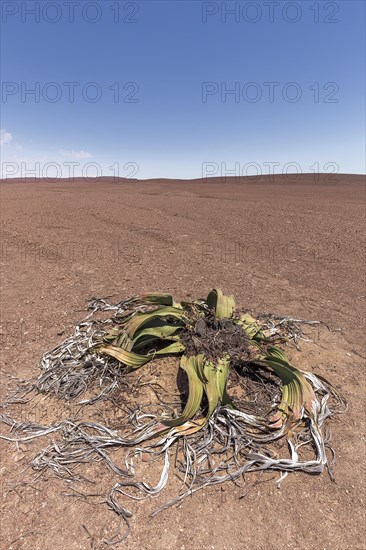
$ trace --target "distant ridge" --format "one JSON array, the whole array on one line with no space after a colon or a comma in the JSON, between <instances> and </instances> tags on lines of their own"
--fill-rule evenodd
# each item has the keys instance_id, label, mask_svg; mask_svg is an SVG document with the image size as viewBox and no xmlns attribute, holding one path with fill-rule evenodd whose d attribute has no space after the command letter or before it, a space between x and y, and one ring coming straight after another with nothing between
<instances>
[{"instance_id":1,"label":"distant ridge","mask_svg":"<svg viewBox=\"0 0 366 550\"><path fill-rule=\"evenodd\" d=\"M347 183L363 184L366 183L366 175L360 174L346 174L338 173L334 174L326 173L313 173L295 174L281 174L252 176L248 176L234 177L236 176L222 177L218 176L205 178L184 179L164 178L150 178L146 179L128 178L119 178L112 176L104 176L92 178L75 177L73 178L38 178L31 177L27 178L12 178L0 179L0 183L9 183L13 184L22 183L52 183L93 184L104 183L127 184L137 184L141 183L146 184L150 183L167 184L249 184L267 183L278 184L305 184L312 185L320 184L335 185Z\"/></svg>"}]
</instances>

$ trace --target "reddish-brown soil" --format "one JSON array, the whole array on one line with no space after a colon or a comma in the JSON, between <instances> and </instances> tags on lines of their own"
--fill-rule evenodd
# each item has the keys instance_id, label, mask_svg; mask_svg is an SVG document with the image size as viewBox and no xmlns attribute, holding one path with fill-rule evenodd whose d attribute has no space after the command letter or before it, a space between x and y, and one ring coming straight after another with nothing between
<instances>
[{"instance_id":1,"label":"reddish-brown soil","mask_svg":"<svg viewBox=\"0 0 366 550\"><path fill-rule=\"evenodd\" d=\"M332 329L312 329L315 344L304 346L303 354L289 350L294 363L327 377L349 400L349 412L331 420L333 446L337 453L334 483L326 476L290 475L278 490L273 480L252 487L250 477L242 487L231 484L195 495L179 508L172 508L151 519L149 513L173 496L178 487L173 475L167 489L156 499L133 503L132 533L127 540L116 548L196 550L203 548L218 550L271 549L358 550L365 548L364 482L365 478L364 401L364 227L365 189L363 176L338 175L338 183L316 182L306 174L293 183L280 177L245 180L173 181L115 182L110 180L39 182L6 181L1 183L2 228L1 367L0 401L14 385L9 375L27 378L36 375L38 358L71 332L72 324L83 317L86 300L92 296L113 296L116 301L147 290L170 291L177 299L205 296L215 286L235 296L239 305L260 312L270 312L323 321ZM42 442L17 446L0 440L1 462L1 549L66 550L107 548L102 540L118 531L119 520L96 496L88 500L65 496L71 488L49 474L25 486L34 475L28 464ZM66 404L47 399L11 409L12 415L45 423L68 413ZM85 469L98 486L110 487L117 479L97 465ZM155 483L160 473L151 465L141 465L144 478ZM97 412L104 417L103 402L98 402ZM82 490L98 493L94 486ZM0 433L6 433L6 426L0 424Z\"/></svg>"}]
</instances>

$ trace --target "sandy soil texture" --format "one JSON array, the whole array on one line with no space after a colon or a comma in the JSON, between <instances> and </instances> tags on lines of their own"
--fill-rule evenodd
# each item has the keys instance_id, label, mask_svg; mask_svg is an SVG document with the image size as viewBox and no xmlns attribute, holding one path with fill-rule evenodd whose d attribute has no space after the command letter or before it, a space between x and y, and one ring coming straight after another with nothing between
<instances>
[{"instance_id":1,"label":"sandy soil texture","mask_svg":"<svg viewBox=\"0 0 366 550\"><path fill-rule=\"evenodd\" d=\"M133 504L132 534L119 548L144 549L291 550L362 550L365 538L364 339L364 307L365 177L338 175L338 182L314 181L313 175L302 175L295 183L276 175L273 179L186 181L152 180L140 182L104 180L90 181L7 181L1 183L2 245L1 345L0 400L14 385L10 375L27 378L35 375L39 357L70 333L74 323L83 318L86 301L93 295L117 300L150 290L169 291L178 299L206 296L209 290L218 286L226 293L235 295L238 305L259 312L269 312L322 321L330 328L313 328L314 344L304 346L303 354L290 355L306 369L318 371L344 392L349 402L349 413L331 420L332 442L337 453L334 482L327 476L290 475L278 491L273 479L252 487L231 485L206 491L151 519L149 513L175 493L174 479L162 498ZM118 532L119 520L98 498L69 497L70 486L48 474L28 485L34 474L28 466L41 442L19 446L0 440L1 508L0 549L66 550L107 548L102 540ZM14 416L44 422L67 414L68 404L45 400L36 407L31 402L13 409ZM97 488L85 489L92 493L105 484L114 484L116 476L99 466L86 468ZM152 466L142 466L145 478L155 483L159 474ZM104 416L103 401L93 413Z\"/></svg>"}]
</instances>

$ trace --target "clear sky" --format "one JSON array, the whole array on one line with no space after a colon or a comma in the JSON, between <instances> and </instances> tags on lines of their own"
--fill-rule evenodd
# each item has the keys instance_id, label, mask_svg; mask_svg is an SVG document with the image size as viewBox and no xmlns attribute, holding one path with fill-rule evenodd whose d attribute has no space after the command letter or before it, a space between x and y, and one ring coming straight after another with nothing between
<instances>
[{"instance_id":1,"label":"clear sky","mask_svg":"<svg viewBox=\"0 0 366 550\"><path fill-rule=\"evenodd\" d=\"M365 121L365 1L316 2L304 0L296 2L247 2L155 1L127 2L115 0L89 1L1 1L2 38L1 150L3 176L32 175L32 168L42 175L105 175L187 178L221 174L226 171L245 174L290 171L330 171L365 173Z\"/></svg>"}]
</instances>

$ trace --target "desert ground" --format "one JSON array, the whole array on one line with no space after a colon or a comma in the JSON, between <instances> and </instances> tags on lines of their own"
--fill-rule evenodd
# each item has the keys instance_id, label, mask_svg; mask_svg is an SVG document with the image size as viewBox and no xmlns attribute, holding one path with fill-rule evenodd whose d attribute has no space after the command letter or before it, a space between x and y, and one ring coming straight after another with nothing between
<instances>
[{"instance_id":1,"label":"desert ground","mask_svg":"<svg viewBox=\"0 0 366 550\"><path fill-rule=\"evenodd\" d=\"M141 181L85 180L31 181L10 180L1 182L2 251L1 340L0 401L4 400L16 383L13 377L26 378L36 376L39 357L70 334L73 324L84 317L87 299L95 295L117 301L146 291L167 291L179 299L205 297L212 288L219 287L227 294L234 294L240 307L259 312L271 312L325 323L310 335L314 343L304 344L302 353L289 349L294 364L327 377L348 398L349 412L331 419L332 444L336 452L335 482L326 475L291 474L277 490L273 474L263 483L252 485L249 477L242 485L227 484L195 495L177 508L171 508L152 518L149 513L171 497L178 486L173 477L163 496L132 504L131 535L122 543L111 548L151 549L276 550L360 550L365 548L365 495L364 308L365 176L338 175L333 183L310 174L293 181L283 177L195 181L155 180ZM16 445L0 439L1 509L0 549L66 550L107 548L103 540L114 535L120 527L119 518L97 497L84 498L81 492L97 493L96 489L83 487L78 498L70 497L68 484L46 472L39 478L29 466L42 441ZM14 417L46 423L67 414L71 405L48 399L7 408ZM88 474L98 486L115 483L116 475L100 467L87 466ZM143 473L150 482L156 482L159 474L148 464ZM103 416L103 401L94 412ZM7 426L0 423L0 433L7 434Z\"/></svg>"}]
</instances>

